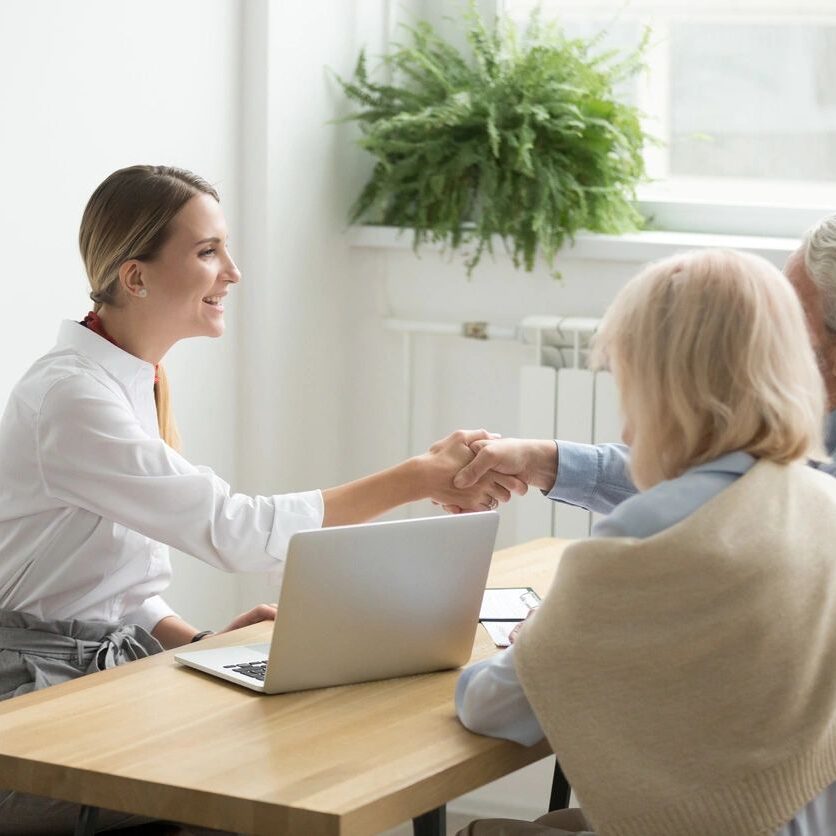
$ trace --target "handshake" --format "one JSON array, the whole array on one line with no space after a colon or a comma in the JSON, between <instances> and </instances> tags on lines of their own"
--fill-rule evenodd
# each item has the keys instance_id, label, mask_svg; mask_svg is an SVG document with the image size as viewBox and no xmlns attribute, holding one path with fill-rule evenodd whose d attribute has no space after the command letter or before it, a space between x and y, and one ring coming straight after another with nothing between
<instances>
[{"instance_id":1,"label":"handshake","mask_svg":"<svg viewBox=\"0 0 836 836\"><path fill-rule=\"evenodd\" d=\"M501 502L508 502L513 494L524 495L530 486L546 491L552 488L556 478L557 464L556 444L552 440L506 439L480 428L480 430L459 430L432 445L427 452L418 458L425 472L427 497L450 513L492 510Z\"/></svg>"}]
</instances>

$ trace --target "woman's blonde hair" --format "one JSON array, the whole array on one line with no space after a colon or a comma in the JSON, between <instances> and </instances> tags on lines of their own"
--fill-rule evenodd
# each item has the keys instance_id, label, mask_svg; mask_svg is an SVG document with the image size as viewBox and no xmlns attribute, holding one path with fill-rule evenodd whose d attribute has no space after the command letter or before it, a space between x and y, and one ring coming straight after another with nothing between
<instances>
[{"instance_id":1,"label":"woman's blonde hair","mask_svg":"<svg viewBox=\"0 0 836 836\"><path fill-rule=\"evenodd\" d=\"M149 261L155 259L170 234L170 223L187 201L198 194L207 194L219 201L218 192L204 179L184 169L165 166L136 165L118 170L104 180L89 199L83 214L79 234L79 246L91 288L90 296L97 312L103 305L118 305L119 281L119 268L127 260ZM161 437L172 447L179 450L180 438L171 408L170 389L164 368L161 363L157 369L157 380L154 391Z\"/></svg>"},{"instance_id":2,"label":"woman's blonde hair","mask_svg":"<svg viewBox=\"0 0 836 836\"><path fill-rule=\"evenodd\" d=\"M647 266L620 291L604 318L596 337L592 360L593 367L609 366L616 375L624 418L632 431L630 469L637 486L644 489L728 452L741 450L782 464L806 457L824 457L822 439L826 397L800 303L786 278L764 258L729 250L707 250L675 256Z\"/></svg>"}]
</instances>

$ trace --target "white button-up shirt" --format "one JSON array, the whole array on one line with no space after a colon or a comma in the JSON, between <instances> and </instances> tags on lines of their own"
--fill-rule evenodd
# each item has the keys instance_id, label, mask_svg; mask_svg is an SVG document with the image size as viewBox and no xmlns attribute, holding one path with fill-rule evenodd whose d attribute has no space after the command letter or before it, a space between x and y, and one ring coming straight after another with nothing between
<instances>
[{"instance_id":1,"label":"white button-up shirt","mask_svg":"<svg viewBox=\"0 0 836 836\"><path fill-rule=\"evenodd\" d=\"M292 533L322 526L323 500L319 491L264 497L231 493L230 486L207 467L195 467L160 439L153 392L154 368L77 323L68 320L61 325L57 346L35 363L13 390L0 423L0 608L23 611L45 619L107 620L138 624L148 630L173 612L160 596L170 582L171 570L167 546L175 547L225 571L259 571L280 569Z\"/></svg>"}]
</instances>

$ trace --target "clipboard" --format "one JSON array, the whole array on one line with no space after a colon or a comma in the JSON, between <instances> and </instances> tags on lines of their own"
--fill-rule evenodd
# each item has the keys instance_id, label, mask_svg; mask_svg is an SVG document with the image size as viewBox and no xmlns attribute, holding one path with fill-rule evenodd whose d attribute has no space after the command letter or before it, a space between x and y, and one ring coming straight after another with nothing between
<instances>
[{"instance_id":1,"label":"clipboard","mask_svg":"<svg viewBox=\"0 0 836 836\"><path fill-rule=\"evenodd\" d=\"M484 593L479 620L498 648L510 646L509 634L517 625L527 617L531 610L535 609L542 603L539 595L530 587L506 587L502 588L487 588Z\"/></svg>"}]
</instances>

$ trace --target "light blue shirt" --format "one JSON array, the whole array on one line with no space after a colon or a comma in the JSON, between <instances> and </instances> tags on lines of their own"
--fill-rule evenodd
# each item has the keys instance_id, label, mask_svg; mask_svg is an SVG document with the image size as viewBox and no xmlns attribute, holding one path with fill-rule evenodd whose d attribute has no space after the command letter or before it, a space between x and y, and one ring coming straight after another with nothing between
<instances>
[{"instance_id":1,"label":"light blue shirt","mask_svg":"<svg viewBox=\"0 0 836 836\"><path fill-rule=\"evenodd\" d=\"M574 491L564 484L560 500L609 514L593 526L593 536L646 538L665 530L691 514L749 470L756 460L745 452L735 452L690 469L680 477L660 483L639 494L626 474L626 448L620 445L572 445L573 448L588 448L592 453L582 450L577 460L569 453L570 471L584 455L594 475ZM530 746L545 736L518 680L512 646L503 652L466 668L459 677L455 698L457 712L462 724L474 732L507 739ZM794 819L782 827L775 836L825 836L833 831L827 823L836 824L836 784L833 784L797 814ZM561 442L559 482L568 478L564 466L564 448ZM835 413L831 413L829 425L836 426L833 421Z\"/></svg>"},{"instance_id":2,"label":"light blue shirt","mask_svg":"<svg viewBox=\"0 0 836 836\"><path fill-rule=\"evenodd\" d=\"M593 529L593 536L614 537L649 537L675 524L693 512L748 470L754 462L753 457L746 453L736 452L691 469L678 478L660 483L643 493L637 493L633 487L631 497L619 503L608 517L599 521ZM513 658L514 650L512 646L503 652L466 668L459 678L456 694L456 708L462 723L471 730L491 736L505 738L530 746L541 739L544 735L518 681Z\"/></svg>"},{"instance_id":3,"label":"light blue shirt","mask_svg":"<svg viewBox=\"0 0 836 836\"><path fill-rule=\"evenodd\" d=\"M601 514L609 514L614 508L637 492L629 473L629 450L624 444L605 444L593 445L557 440L558 466L556 482L547 495L551 499L586 509ZM825 427L825 447L832 460L826 463L810 462L812 466L836 477L836 410L828 415Z\"/></svg>"}]
</instances>

